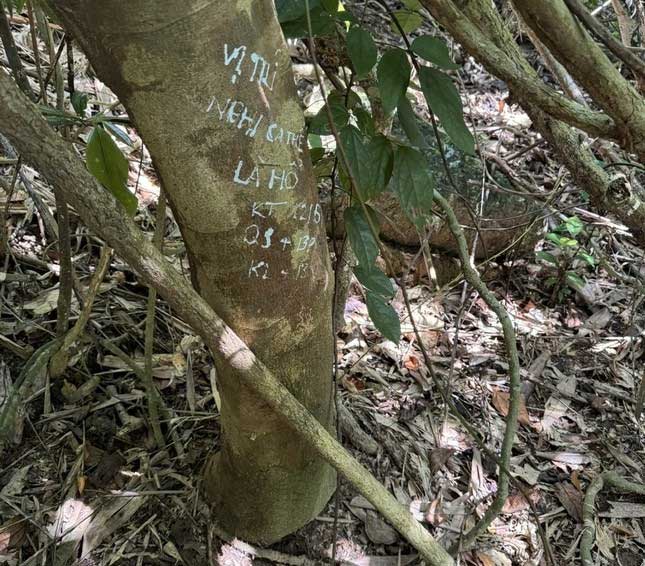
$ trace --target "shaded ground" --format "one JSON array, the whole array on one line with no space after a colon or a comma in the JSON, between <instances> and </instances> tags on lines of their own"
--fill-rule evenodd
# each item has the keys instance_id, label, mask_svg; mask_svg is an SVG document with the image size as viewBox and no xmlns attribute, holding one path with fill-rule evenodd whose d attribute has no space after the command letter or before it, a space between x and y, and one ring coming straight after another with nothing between
<instances>
[{"instance_id":1,"label":"shaded ground","mask_svg":"<svg viewBox=\"0 0 645 566\"><path fill-rule=\"evenodd\" d=\"M316 521L270 549L252 548L208 526L208 510L200 495L197 471L218 441L218 398L212 364L199 339L159 301L156 308L154 379L171 413L164 425L168 446L156 450L146 418L143 387L131 364L142 366L147 293L127 267L114 257L92 309L92 318L63 379L52 382L48 395L44 372L20 418L21 425L0 464L0 564L63 564L68 548L53 543L52 531L65 539L82 532L84 541L75 556L85 555L85 564L186 564L319 563L329 560L334 537L337 559L353 564L386 566L416 562L413 550L343 481L339 496ZM554 270L530 253L487 266L487 280L512 315L518 333L526 399L511 470L529 493L539 516L533 516L525 499L513 490L501 515L476 549L461 556L463 565L541 564L545 556L537 525L547 536L558 564L577 564L583 495L591 479L602 470L614 470L635 482L643 482L645 427L634 415L634 400L643 372L644 293L625 278L645 275L643 255L612 220L586 214L583 209L576 212L588 224L579 242L597 257L596 266L574 265L586 285L578 293L563 287L561 296L546 285ZM449 544L475 523L495 491L496 468L444 407L432 385L399 295L395 300L405 335L399 346L383 340L370 323L360 289L352 285L338 339L339 397L357 422L377 443L377 451L353 435L344 443L437 536ZM449 383L455 403L485 437L488 448L499 448L508 404L507 371L499 324L480 299L456 280L438 290L421 264L410 274L409 287L415 318L439 376ZM25 168L8 205L9 249L0 268L0 397L23 370L30 351L48 343L55 336L58 263L55 238L45 230L37 196L53 211L53 194L34 171ZM507 163L519 180L542 193L561 187L556 203L563 212L585 203L582 196L541 145L522 112L504 102L505 89L468 60L463 74L470 117L488 140L485 149ZM607 491L598 496L596 550L599 564L640 565L645 555L645 499ZM152 232L158 191L147 153L135 144L129 151L131 188L140 196L139 224ZM83 294L96 267L101 243L73 218L73 250L78 292ZM175 223L167 216L165 252L187 274L187 263ZM107 105L114 100L99 82L79 71L77 87ZM560 223L557 213L544 209L545 232ZM14 168L0 165L0 178L10 185ZM26 37L25 22L15 21L17 37ZM383 42L397 39L383 31ZM72 322L81 310L75 301ZM384 28L375 11L374 24Z\"/></svg>"}]
</instances>

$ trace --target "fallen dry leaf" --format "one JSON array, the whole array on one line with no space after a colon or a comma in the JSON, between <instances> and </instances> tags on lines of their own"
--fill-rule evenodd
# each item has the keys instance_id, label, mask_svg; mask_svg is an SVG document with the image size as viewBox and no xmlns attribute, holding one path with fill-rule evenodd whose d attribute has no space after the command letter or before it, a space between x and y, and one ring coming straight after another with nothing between
<instances>
[{"instance_id":1,"label":"fallen dry leaf","mask_svg":"<svg viewBox=\"0 0 645 566\"><path fill-rule=\"evenodd\" d=\"M433 449L430 453L430 464L431 470L433 474L437 472L446 465L450 458L455 452L455 450L451 448L440 447Z\"/></svg>"},{"instance_id":2,"label":"fallen dry leaf","mask_svg":"<svg viewBox=\"0 0 645 566\"><path fill-rule=\"evenodd\" d=\"M504 554L497 550L493 549L487 549L489 550L477 551L476 555L479 560L483 566L511 566L512 564L511 560Z\"/></svg>"},{"instance_id":3,"label":"fallen dry leaf","mask_svg":"<svg viewBox=\"0 0 645 566\"><path fill-rule=\"evenodd\" d=\"M544 414L541 421L542 427L542 431L549 434L557 423L569 413L570 409L570 403L567 398L574 394L576 389L577 383L576 377L572 375L570 376L563 376L557 386L558 392L561 392L563 395L555 393L548 399L545 405Z\"/></svg>"},{"instance_id":4,"label":"fallen dry leaf","mask_svg":"<svg viewBox=\"0 0 645 566\"><path fill-rule=\"evenodd\" d=\"M404 362L404 367L409 370L416 371L419 369L420 365L420 361L418 357L413 354L410 354L406 359Z\"/></svg>"},{"instance_id":5,"label":"fallen dry leaf","mask_svg":"<svg viewBox=\"0 0 645 566\"><path fill-rule=\"evenodd\" d=\"M11 550L18 549L21 547L26 535L26 529L27 521L20 517L15 517L10 519L0 526L0 554L6 554Z\"/></svg>"},{"instance_id":6,"label":"fallen dry leaf","mask_svg":"<svg viewBox=\"0 0 645 566\"><path fill-rule=\"evenodd\" d=\"M581 522L582 518L582 494L574 485L568 482L562 482L555 485L555 494L559 501L572 518L574 518L577 522Z\"/></svg>"},{"instance_id":7,"label":"fallen dry leaf","mask_svg":"<svg viewBox=\"0 0 645 566\"><path fill-rule=\"evenodd\" d=\"M539 499L539 493L535 490L531 490L528 495L530 502L527 499L523 494L518 492L511 495L506 499L502 509L502 513L507 514L514 514L529 509L531 506L529 502L537 503Z\"/></svg>"},{"instance_id":8,"label":"fallen dry leaf","mask_svg":"<svg viewBox=\"0 0 645 566\"><path fill-rule=\"evenodd\" d=\"M510 397L510 393L502 391L494 388L492 396L492 403L495 408L502 416L506 417L509 411ZM533 428L538 424L532 422L525 404L525 400L522 395L520 398L520 407L519 411L518 422L522 425Z\"/></svg>"},{"instance_id":9,"label":"fallen dry leaf","mask_svg":"<svg viewBox=\"0 0 645 566\"><path fill-rule=\"evenodd\" d=\"M58 539L60 543L75 541L79 541L83 537L89 526L93 513L93 509L80 500L73 499L69 499L62 504L57 511L55 521L48 527L48 531L52 537Z\"/></svg>"},{"instance_id":10,"label":"fallen dry leaf","mask_svg":"<svg viewBox=\"0 0 645 566\"><path fill-rule=\"evenodd\" d=\"M369 539L376 544L394 544L398 539L398 535L396 531L381 519L377 513L373 511L367 511L365 521L365 531Z\"/></svg>"}]
</instances>

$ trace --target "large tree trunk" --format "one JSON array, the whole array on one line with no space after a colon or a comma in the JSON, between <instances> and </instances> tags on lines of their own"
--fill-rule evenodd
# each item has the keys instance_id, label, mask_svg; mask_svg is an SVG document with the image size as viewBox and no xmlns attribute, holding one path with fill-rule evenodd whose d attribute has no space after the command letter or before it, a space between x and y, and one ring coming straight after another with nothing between
<instances>
[{"instance_id":1,"label":"large tree trunk","mask_svg":"<svg viewBox=\"0 0 645 566\"><path fill-rule=\"evenodd\" d=\"M84 48L97 73L120 97L149 149L185 241L195 288L322 424L332 431L334 418L332 388L331 277L322 221L304 135L304 121L296 97L288 52L270 0L246 0L223 3L200 0L147 2L143 0L52 0L52 4L65 25ZM236 380L223 364L217 368L222 402L222 446L207 469L206 483L216 515L225 529L245 539L270 543L293 531L318 514L335 488L335 473L266 406Z\"/></svg>"},{"instance_id":2,"label":"large tree trunk","mask_svg":"<svg viewBox=\"0 0 645 566\"><path fill-rule=\"evenodd\" d=\"M294 432L348 479L351 484L417 549L426 561L434 566L452 566L454 562L444 549L412 515L407 507L398 502L369 471L350 455L334 437L290 392L191 286L125 213L125 209L91 175L73 148L48 126L36 106L28 102L15 85L4 73L0 73L0 131L9 138L26 162L31 164L65 195L69 202L73 202L80 216L91 230L105 239L145 282L155 288L178 316L183 318L203 339L220 362L226 365L237 378L267 403ZM21 397L26 383L13 390Z\"/></svg>"}]
</instances>

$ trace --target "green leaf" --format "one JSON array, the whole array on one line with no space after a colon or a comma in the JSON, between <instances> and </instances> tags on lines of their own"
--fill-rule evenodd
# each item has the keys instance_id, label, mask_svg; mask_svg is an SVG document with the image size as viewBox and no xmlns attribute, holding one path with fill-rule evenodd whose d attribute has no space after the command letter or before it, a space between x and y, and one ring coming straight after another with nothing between
<instances>
[{"instance_id":1,"label":"green leaf","mask_svg":"<svg viewBox=\"0 0 645 566\"><path fill-rule=\"evenodd\" d=\"M368 74L377 62L377 49L370 33L366 30L360 27L355 26L350 29L346 39L346 45L348 53L358 77L362 77Z\"/></svg>"},{"instance_id":2,"label":"green leaf","mask_svg":"<svg viewBox=\"0 0 645 566\"><path fill-rule=\"evenodd\" d=\"M368 291L366 295L366 302L369 315L375 326L381 333L386 338L398 344L400 340L401 332L400 322L397 314L393 307L378 295Z\"/></svg>"},{"instance_id":3,"label":"green leaf","mask_svg":"<svg viewBox=\"0 0 645 566\"><path fill-rule=\"evenodd\" d=\"M423 24L423 17L415 11L405 9L394 12L396 18L404 33L408 34L414 31ZM392 21L391 26L392 30L396 33L400 33L399 27Z\"/></svg>"},{"instance_id":4,"label":"green leaf","mask_svg":"<svg viewBox=\"0 0 645 566\"><path fill-rule=\"evenodd\" d=\"M370 161L368 148L363 136L359 130L353 126L346 126L340 133L340 139L351 170L352 176L357 186L354 187L357 196L362 203L369 199L370 169L371 165Z\"/></svg>"},{"instance_id":5,"label":"green leaf","mask_svg":"<svg viewBox=\"0 0 645 566\"><path fill-rule=\"evenodd\" d=\"M377 71L378 84L384 111L388 115L392 114L398 104L401 97L405 96L409 84L411 73L411 68L406 53L402 50L398 48L392 48L384 53L378 64Z\"/></svg>"},{"instance_id":6,"label":"green leaf","mask_svg":"<svg viewBox=\"0 0 645 566\"><path fill-rule=\"evenodd\" d=\"M424 149L428 147L428 144L423 135L418 125L417 118L410 102L405 95L399 101L397 109L397 113L399 121L408 139L413 146L420 149Z\"/></svg>"},{"instance_id":7,"label":"green leaf","mask_svg":"<svg viewBox=\"0 0 645 566\"><path fill-rule=\"evenodd\" d=\"M359 262L359 265L368 266L373 265L377 256L379 251L378 246L362 207L358 206L353 206L346 209L344 213L345 228L351 247Z\"/></svg>"},{"instance_id":8,"label":"green leaf","mask_svg":"<svg viewBox=\"0 0 645 566\"><path fill-rule=\"evenodd\" d=\"M304 0L275 0L275 4L279 22L282 23L297 20L306 15L306 4ZM309 0L309 9L312 10L320 5L320 0Z\"/></svg>"},{"instance_id":9,"label":"green leaf","mask_svg":"<svg viewBox=\"0 0 645 566\"><path fill-rule=\"evenodd\" d=\"M44 117L49 124L54 127L77 124L81 122L78 116L61 110L44 105L39 105L39 108Z\"/></svg>"},{"instance_id":10,"label":"green leaf","mask_svg":"<svg viewBox=\"0 0 645 566\"><path fill-rule=\"evenodd\" d=\"M77 114L82 117L85 115L85 111L87 107L88 99L87 94L78 91L74 91L71 96L71 102L72 106Z\"/></svg>"},{"instance_id":11,"label":"green leaf","mask_svg":"<svg viewBox=\"0 0 645 566\"><path fill-rule=\"evenodd\" d=\"M320 135L315 134L311 134L309 135L308 136L308 143L310 148L323 148L322 140L320 136Z\"/></svg>"},{"instance_id":12,"label":"green leaf","mask_svg":"<svg viewBox=\"0 0 645 566\"><path fill-rule=\"evenodd\" d=\"M544 251L539 251L536 255L537 259L541 260L546 262L557 266L558 264L557 258L552 254L548 252Z\"/></svg>"},{"instance_id":13,"label":"green leaf","mask_svg":"<svg viewBox=\"0 0 645 566\"><path fill-rule=\"evenodd\" d=\"M570 235L575 236L581 233L584 229L584 223L577 216L573 216L566 219L564 223L566 229Z\"/></svg>"},{"instance_id":14,"label":"green leaf","mask_svg":"<svg viewBox=\"0 0 645 566\"><path fill-rule=\"evenodd\" d=\"M325 152L324 148L319 147L317 148L312 148L310 151L310 156L311 160L314 165L319 161L325 156Z\"/></svg>"},{"instance_id":15,"label":"green leaf","mask_svg":"<svg viewBox=\"0 0 645 566\"><path fill-rule=\"evenodd\" d=\"M474 154L475 146L473 137L465 124L462 103L457 89L449 76L438 70L428 67L421 67L420 72L420 81L423 93L429 106L439 119L444 129L455 145L467 154Z\"/></svg>"},{"instance_id":16,"label":"green leaf","mask_svg":"<svg viewBox=\"0 0 645 566\"><path fill-rule=\"evenodd\" d=\"M134 144L132 140L128 135L124 129L109 121L106 121L102 123L106 129L116 138L125 144L131 147L134 147Z\"/></svg>"},{"instance_id":17,"label":"green leaf","mask_svg":"<svg viewBox=\"0 0 645 566\"><path fill-rule=\"evenodd\" d=\"M345 105L345 101L343 96L336 92L332 92L328 97L326 105L322 107L320 111L314 116L309 125L309 134L331 135L332 131L329 122L328 107L331 112L333 121L336 128L339 131L346 126L349 120L349 113Z\"/></svg>"},{"instance_id":18,"label":"green leaf","mask_svg":"<svg viewBox=\"0 0 645 566\"><path fill-rule=\"evenodd\" d=\"M361 284L369 291L385 299L391 299L394 295L394 288L390 280L379 268L374 265L367 267L359 265L354 268L354 273Z\"/></svg>"},{"instance_id":19,"label":"green leaf","mask_svg":"<svg viewBox=\"0 0 645 566\"><path fill-rule=\"evenodd\" d=\"M415 38L411 45L412 51L427 61L445 69L452 70L459 68L459 66L453 62L450 56L449 49L445 42L438 38L427 35Z\"/></svg>"},{"instance_id":20,"label":"green leaf","mask_svg":"<svg viewBox=\"0 0 645 566\"><path fill-rule=\"evenodd\" d=\"M552 242L558 246L561 247L562 245L561 241L561 237L557 234L553 232L551 232L546 235L546 239Z\"/></svg>"},{"instance_id":21,"label":"green leaf","mask_svg":"<svg viewBox=\"0 0 645 566\"><path fill-rule=\"evenodd\" d=\"M376 130L372 116L368 111L361 107L353 109L353 113L356 119L357 126L364 135L371 137L376 134Z\"/></svg>"},{"instance_id":22,"label":"green leaf","mask_svg":"<svg viewBox=\"0 0 645 566\"><path fill-rule=\"evenodd\" d=\"M550 276L552 277L548 277L545 281L546 286L548 287L552 287L556 285L558 281L558 278L554 276Z\"/></svg>"},{"instance_id":23,"label":"green leaf","mask_svg":"<svg viewBox=\"0 0 645 566\"><path fill-rule=\"evenodd\" d=\"M108 133L102 127L95 127L88 141L86 155L86 162L88 169L100 183L106 187L125 208L129 215L135 215L137 208L137 198L127 189L128 163L126 158Z\"/></svg>"},{"instance_id":24,"label":"green leaf","mask_svg":"<svg viewBox=\"0 0 645 566\"><path fill-rule=\"evenodd\" d=\"M347 126L340 133L341 142L349 163L354 179L358 185L357 190L359 199L363 202L375 197L386 189L388 183L392 173L393 152L389 141L385 136L379 135L368 142L359 130L353 126Z\"/></svg>"},{"instance_id":25,"label":"green leaf","mask_svg":"<svg viewBox=\"0 0 645 566\"><path fill-rule=\"evenodd\" d=\"M596 261L592 254L582 251L580 251L577 255L577 257L579 257L584 261L591 267L595 267L596 265Z\"/></svg>"},{"instance_id":26,"label":"green leaf","mask_svg":"<svg viewBox=\"0 0 645 566\"><path fill-rule=\"evenodd\" d=\"M421 10L423 7L420 1L421 0L402 0L402 2L407 9L412 10Z\"/></svg>"},{"instance_id":27,"label":"green leaf","mask_svg":"<svg viewBox=\"0 0 645 566\"><path fill-rule=\"evenodd\" d=\"M321 0L321 3L324 9L331 14L335 15L338 12L339 8L339 0Z\"/></svg>"},{"instance_id":28,"label":"green leaf","mask_svg":"<svg viewBox=\"0 0 645 566\"><path fill-rule=\"evenodd\" d=\"M12 2L12 6L16 13L20 14L24 8L25 4L25 0L13 0Z\"/></svg>"},{"instance_id":29,"label":"green leaf","mask_svg":"<svg viewBox=\"0 0 645 566\"><path fill-rule=\"evenodd\" d=\"M391 185L393 191L398 197L402 207L408 216L413 219L417 217L419 213L429 213L432 207L434 188L434 180L428 168L427 160L418 150L405 146L399 146L396 151L394 157L394 166Z\"/></svg>"},{"instance_id":30,"label":"green leaf","mask_svg":"<svg viewBox=\"0 0 645 566\"><path fill-rule=\"evenodd\" d=\"M385 191L390 181L392 174L394 153L391 142L383 135L377 135L368 143L368 151L369 159L368 166L370 171L369 180L367 187L368 198L372 198Z\"/></svg>"},{"instance_id":31,"label":"green leaf","mask_svg":"<svg viewBox=\"0 0 645 566\"><path fill-rule=\"evenodd\" d=\"M581 277L574 272L568 271L566 274L566 281L569 286L575 290L580 290L585 287L586 283Z\"/></svg>"},{"instance_id":32,"label":"green leaf","mask_svg":"<svg viewBox=\"0 0 645 566\"><path fill-rule=\"evenodd\" d=\"M334 18L325 10L320 5L310 11L311 25L313 36L324 36L333 34L335 30ZM306 14L303 10L304 15L297 19L281 22L283 32L286 38L301 38L309 36L309 28ZM298 0L298 1L304 5L304 0Z\"/></svg>"}]
</instances>

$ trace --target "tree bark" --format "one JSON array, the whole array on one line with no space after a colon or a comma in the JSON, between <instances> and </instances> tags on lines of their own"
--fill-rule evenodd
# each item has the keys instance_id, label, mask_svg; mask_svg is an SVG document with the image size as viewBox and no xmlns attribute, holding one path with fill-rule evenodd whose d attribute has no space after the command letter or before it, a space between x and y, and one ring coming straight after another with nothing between
<instances>
[{"instance_id":1,"label":"tree bark","mask_svg":"<svg viewBox=\"0 0 645 566\"><path fill-rule=\"evenodd\" d=\"M613 64L578 21L574 17L563 0L512 0L513 4L526 23L587 92L591 95L593 99L615 122L619 143L626 149L638 155L641 160L645 160L645 100Z\"/></svg>"},{"instance_id":2,"label":"tree bark","mask_svg":"<svg viewBox=\"0 0 645 566\"><path fill-rule=\"evenodd\" d=\"M332 279L315 182L307 152L303 115L298 105L288 52L271 1L245 0L225 4L200 0L147 2L143 0L126 1L52 0L51 5L85 51L100 78L118 94L149 150L188 249L193 286L216 312L328 430L333 430L331 301ZM218 363L223 438L221 450L206 468L206 488L214 503L213 510L225 530L245 539L269 544L301 527L321 511L335 488L335 472L253 393L237 380L227 364Z\"/></svg>"},{"instance_id":3,"label":"tree bark","mask_svg":"<svg viewBox=\"0 0 645 566\"><path fill-rule=\"evenodd\" d=\"M500 17L493 4L485 0L472 0L460 11L448 0L423 0L424 4L439 23L493 74L507 81L512 94L531 118L536 128L549 143L560 161L567 167L577 185L588 191L594 205L603 211L610 211L631 229L640 244L645 244L645 197L635 190L631 190L618 180L613 182L607 172L599 166L590 149L580 142L578 133L568 124L558 118L558 113L550 114L544 105L536 104L533 94L526 86L536 81L541 81L519 49L512 35ZM491 57L491 53L503 54L513 72L511 81ZM477 34L486 40L474 43L471 38Z\"/></svg>"},{"instance_id":4,"label":"tree bark","mask_svg":"<svg viewBox=\"0 0 645 566\"><path fill-rule=\"evenodd\" d=\"M18 52L11 30L8 18L2 0L0 0L0 37L6 56L15 79L18 85L24 93L32 99L35 99L35 95L31 87Z\"/></svg>"},{"instance_id":5,"label":"tree bark","mask_svg":"<svg viewBox=\"0 0 645 566\"><path fill-rule=\"evenodd\" d=\"M182 318L202 337L220 365L226 366L231 374L266 403L285 426L290 427L299 438L346 477L420 553L426 561L434 566L452 566L454 562L448 553L376 479L371 473L354 459L327 430L266 367L239 337L187 283L182 275L168 263L151 241L147 239L112 196L91 176L72 148L49 128L35 106L22 97L9 78L0 72L0 129L16 146L27 163L34 165L52 183L62 190L89 228L104 238L139 275L143 282L156 288L177 315Z\"/></svg>"},{"instance_id":6,"label":"tree bark","mask_svg":"<svg viewBox=\"0 0 645 566\"><path fill-rule=\"evenodd\" d=\"M507 83L516 94L521 92L525 99L551 115L592 135L618 139L619 133L612 119L604 114L585 107L556 92L545 84L536 73L525 72L524 66L517 68L516 63L503 49L499 47L458 8L452 0L420 0L423 5L441 25L445 27L456 40L470 53L486 66L487 70ZM469 3L463 3L467 8Z\"/></svg>"}]
</instances>

